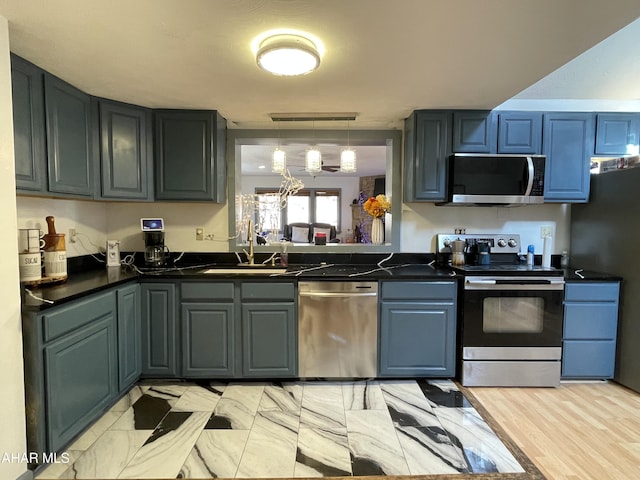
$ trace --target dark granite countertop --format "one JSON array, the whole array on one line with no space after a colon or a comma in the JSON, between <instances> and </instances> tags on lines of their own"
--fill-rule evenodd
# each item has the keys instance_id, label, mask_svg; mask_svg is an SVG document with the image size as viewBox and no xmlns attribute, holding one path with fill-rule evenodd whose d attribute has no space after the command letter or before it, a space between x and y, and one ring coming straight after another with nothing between
<instances>
[{"instance_id":1,"label":"dark granite countertop","mask_svg":"<svg viewBox=\"0 0 640 480\"><path fill-rule=\"evenodd\" d=\"M247 267L242 273L226 273L214 274L204 272L211 268L233 268L232 265L209 264L186 267L151 270L147 269L136 270L131 267L115 267L96 269L70 274L66 282L54 285L28 288L34 296L29 296L23 288L23 309L30 311L37 311L56 306L92 293L132 281L141 280L148 281L168 279L177 280L208 280L212 281L246 279L275 281L304 279L309 280L421 280L448 279L457 277L447 269L442 269L426 264L405 264L387 265L341 264L291 265L282 273L271 273L270 266L264 269Z\"/></svg>"},{"instance_id":2,"label":"dark granite countertop","mask_svg":"<svg viewBox=\"0 0 640 480\"><path fill-rule=\"evenodd\" d=\"M580 281L621 281L622 277L618 275L611 274L589 270L585 270L578 268L571 267L564 270L565 281L569 282Z\"/></svg>"},{"instance_id":3,"label":"dark granite countertop","mask_svg":"<svg viewBox=\"0 0 640 480\"><path fill-rule=\"evenodd\" d=\"M58 305L102 290L128 282L137 280L138 274L133 269L116 267L110 267L97 270L96 269L70 274L68 279L63 283L45 286L22 288L22 309L29 311L37 311ZM48 301L39 300L28 294L26 290L30 291L36 297L41 298Z\"/></svg>"}]
</instances>

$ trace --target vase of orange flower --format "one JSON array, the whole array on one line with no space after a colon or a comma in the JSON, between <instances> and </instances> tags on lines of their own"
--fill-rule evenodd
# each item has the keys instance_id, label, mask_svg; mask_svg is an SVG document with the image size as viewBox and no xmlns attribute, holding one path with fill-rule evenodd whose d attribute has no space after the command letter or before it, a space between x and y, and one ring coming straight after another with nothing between
<instances>
[{"instance_id":1,"label":"vase of orange flower","mask_svg":"<svg viewBox=\"0 0 640 480\"><path fill-rule=\"evenodd\" d=\"M392 206L384 194L380 194L375 197L371 197L367 199L363 206L364 210L372 217L371 238L372 245L382 245L384 242L384 225L382 219L386 213L390 212Z\"/></svg>"}]
</instances>

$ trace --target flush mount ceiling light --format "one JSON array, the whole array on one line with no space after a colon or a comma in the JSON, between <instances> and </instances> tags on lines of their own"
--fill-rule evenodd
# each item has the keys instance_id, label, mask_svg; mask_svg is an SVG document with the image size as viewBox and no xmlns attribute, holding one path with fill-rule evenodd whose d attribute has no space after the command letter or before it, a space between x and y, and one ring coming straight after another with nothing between
<instances>
[{"instance_id":1,"label":"flush mount ceiling light","mask_svg":"<svg viewBox=\"0 0 640 480\"><path fill-rule=\"evenodd\" d=\"M320 63L320 56L316 44L310 39L298 34L277 34L263 39L256 54L256 60L259 67L266 71L275 75L286 76L294 76L307 74L317 69Z\"/></svg>"}]
</instances>

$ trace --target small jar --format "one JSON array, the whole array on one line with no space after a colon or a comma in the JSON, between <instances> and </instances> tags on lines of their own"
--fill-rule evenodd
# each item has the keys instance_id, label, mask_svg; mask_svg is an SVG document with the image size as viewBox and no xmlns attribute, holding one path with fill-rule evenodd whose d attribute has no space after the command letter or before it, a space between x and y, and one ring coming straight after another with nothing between
<instances>
[{"instance_id":1,"label":"small jar","mask_svg":"<svg viewBox=\"0 0 640 480\"><path fill-rule=\"evenodd\" d=\"M288 265L288 242L284 240L281 244L280 261L280 265L283 266L287 267Z\"/></svg>"}]
</instances>

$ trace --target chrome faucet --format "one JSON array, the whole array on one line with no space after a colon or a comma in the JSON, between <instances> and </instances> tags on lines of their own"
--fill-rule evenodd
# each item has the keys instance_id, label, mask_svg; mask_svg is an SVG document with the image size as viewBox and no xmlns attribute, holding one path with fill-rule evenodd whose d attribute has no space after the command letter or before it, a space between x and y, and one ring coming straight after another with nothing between
<instances>
[{"instance_id":1,"label":"chrome faucet","mask_svg":"<svg viewBox=\"0 0 640 480\"><path fill-rule=\"evenodd\" d=\"M249 252L245 249L242 249L247 258L247 263L250 265L254 265L254 238L255 234L254 230L253 221L251 218L249 221Z\"/></svg>"}]
</instances>

